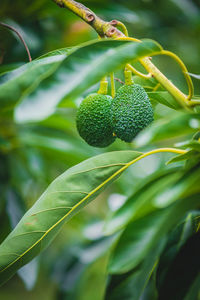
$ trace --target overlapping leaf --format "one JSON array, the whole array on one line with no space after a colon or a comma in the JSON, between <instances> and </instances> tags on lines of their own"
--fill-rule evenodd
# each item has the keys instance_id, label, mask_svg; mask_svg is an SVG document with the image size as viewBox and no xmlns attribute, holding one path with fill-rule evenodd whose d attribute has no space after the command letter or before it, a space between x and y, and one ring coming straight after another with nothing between
<instances>
[{"instance_id":1,"label":"overlapping leaf","mask_svg":"<svg viewBox=\"0 0 200 300\"><path fill-rule=\"evenodd\" d=\"M1 78L0 93L0 110L9 108L13 108L19 100L36 88L42 79L43 80L50 75L58 66L65 56L63 55L58 56L47 57L39 60L33 61L27 64L8 73Z\"/></svg>"},{"instance_id":2,"label":"overlapping leaf","mask_svg":"<svg viewBox=\"0 0 200 300\"><path fill-rule=\"evenodd\" d=\"M55 180L48 188L28 212L24 216L13 231L9 235L0 247L0 282L1 284L10 278L18 269L31 260L43 249L48 245L58 232L64 222L68 220L82 208L91 201L121 173L127 167L127 163L133 160L142 153L131 151L120 151L118 152L112 152L97 156L83 162L69 169Z\"/></svg>"},{"instance_id":3,"label":"overlapping leaf","mask_svg":"<svg viewBox=\"0 0 200 300\"><path fill-rule=\"evenodd\" d=\"M176 169L170 169L158 172L148 177L141 182L141 184L137 187L135 191L124 204L109 217L106 222L104 227L104 231L106 235L112 234L125 227L133 218L137 218L150 212L156 208L152 204L152 199L167 187L168 187L181 177L180 170Z\"/></svg>"},{"instance_id":4,"label":"overlapping leaf","mask_svg":"<svg viewBox=\"0 0 200 300\"><path fill-rule=\"evenodd\" d=\"M176 113L154 122L149 127L144 130L138 135L134 141L135 144L140 147L152 142L162 141L163 140L175 137L179 137L194 133L199 129L200 125L200 114L176 112Z\"/></svg>"},{"instance_id":5,"label":"overlapping leaf","mask_svg":"<svg viewBox=\"0 0 200 300\"><path fill-rule=\"evenodd\" d=\"M200 192L190 197L186 197L180 201L178 201L171 206L167 208L157 211L144 217L132 222L127 226L116 245L115 251L113 252L110 260L109 269L110 273L122 273L126 272L135 267L142 262L148 253L158 241L162 239L165 235L184 215L189 209L193 209L199 206Z\"/></svg>"},{"instance_id":6,"label":"overlapping leaf","mask_svg":"<svg viewBox=\"0 0 200 300\"><path fill-rule=\"evenodd\" d=\"M180 109L181 106L179 104L167 91L162 91L154 92L150 91L152 92L148 92L148 95L150 99L157 102L169 107L173 109Z\"/></svg>"},{"instance_id":7,"label":"overlapping leaf","mask_svg":"<svg viewBox=\"0 0 200 300\"><path fill-rule=\"evenodd\" d=\"M100 81L102 77L111 72L121 68L128 62L137 60L142 57L151 55L155 52L159 52L161 48L156 42L149 40L144 40L142 43L126 42L114 40L109 40L105 41L94 41L83 46L64 59L57 70L48 78L41 83L38 89L23 100L16 110L16 120L19 122L42 120L52 114L56 106L61 102L61 106L65 106L68 101L74 99L91 86Z\"/></svg>"},{"instance_id":8,"label":"overlapping leaf","mask_svg":"<svg viewBox=\"0 0 200 300\"><path fill-rule=\"evenodd\" d=\"M159 295L160 299L166 300L174 297L175 299L180 300L184 299L188 292L190 287L198 276L199 275L200 265L199 254L200 246L200 234L197 232L189 238L186 242L180 249L170 265L166 273L165 278L159 290ZM191 298L192 300L196 298Z\"/></svg>"},{"instance_id":9,"label":"overlapping leaf","mask_svg":"<svg viewBox=\"0 0 200 300\"><path fill-rule=\"evenodd\" d=\"M190 167L186 170L179 170L177 173L170 170L166 173L150 180L132 196L119 210L114 213L107 225L107 231L111 233L126 226L116 246L110 262L110 273L120 273L129 271L132 268L137 266L145 257L148 252L173 226L188 210L199 206L199 200L200 190L199 186L200 174L198 163L197 165Z\"/></svg>"},{"instance_id":10,"label":"overlapping leaf","mask_svg":"<svg viewBox=\"0 0 200 300\"><path fill-rule=\"evenodd\" d=\"M165 241L161 240L159 244L155 246L153 250L148 253L148 256L145 261L141 264L139 268L136 268L131 271L121 275L112 275L112 277L106 292L105 300L120 300L122 299L127 300L140 299L141 296L150 277L154 269L159 258L159 256L164 247Z\"/></svg>"}]
</instances>

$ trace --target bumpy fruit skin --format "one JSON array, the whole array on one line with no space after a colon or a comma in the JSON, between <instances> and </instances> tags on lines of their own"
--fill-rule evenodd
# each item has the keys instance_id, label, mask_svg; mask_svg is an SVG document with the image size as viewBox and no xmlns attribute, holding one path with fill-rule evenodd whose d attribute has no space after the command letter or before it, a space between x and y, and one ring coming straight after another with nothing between
<instances>
[{"instance_id":1,"label":"bumpy fruit skin","mask_svg":"<svg viewBox=\"0 0 200 300\"><path fill-rule=\"evenodd\" d=\"M78 110L76 120L77 129L81 137L90 145L96 147L105 147L109 145L114 142L115 138L113 135L112 125L111 118L111 108L112 98L111 96L94 93L86 97L82 102Z\"/></svg>"},{"instance_id":2,"label":"bumpy fruit skin","mask_svg":"<svg viewBox=\"0 0 200 300\"><path fill-rule=\"evenodd\" d=\"M138 133L153 121L153 111L152 106L149 100L148 96L143 87L137 84L132 85L125 85L119 89L117 93L115 98L113 99L111 108L112 114L113 131L117 137L126 142L131 142Z\"/></svg>"}]
</instances>

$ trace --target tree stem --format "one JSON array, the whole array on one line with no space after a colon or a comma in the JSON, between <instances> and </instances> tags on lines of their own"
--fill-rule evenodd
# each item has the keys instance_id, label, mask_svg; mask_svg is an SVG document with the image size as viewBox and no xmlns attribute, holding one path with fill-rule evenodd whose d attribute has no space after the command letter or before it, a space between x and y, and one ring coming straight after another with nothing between
<instances>
[{"instance_id":1,"label":"tree stem","mask_svg":"<svg viewBox=\"0 0 200 300\"><path fill-rule=\"evenodd\" d=\"M69 9L71 11L82 19L87 23L93 27L100 37L110 37L114 38L122 36L126 36L123 33L113 26L110 22L106 22L100 18L92 11L88 8L84 6L84 5L73 0L53 0L55 3L61 7Z\"/></svg>"},{"instance_id":2,"label":"tree stem","mask_svg":"<svg viewBox=\"0 0 200 300\"><path fill-rule=\"evenodd\" d=\"M127 38L126 35L115 27L118 24L116 20L110 22L106 22L100 18L96 15L90 9L79 3L73 0L52 0L61 7L67 8L78 16L91 26L92 26L97 33L101 37L115 38L123 40L129 40L141 42L142 41L132 38ZM180 105L188 110L191 105L190 101L188 101L188 96L183 93L169 80L166 77L150 60L149 58L144 58L140 60L140 61L146 70L153 76L154 76L159 83L179 102ZM144 75L147 76L149 75Z\"/></svg>"}]
</instances>

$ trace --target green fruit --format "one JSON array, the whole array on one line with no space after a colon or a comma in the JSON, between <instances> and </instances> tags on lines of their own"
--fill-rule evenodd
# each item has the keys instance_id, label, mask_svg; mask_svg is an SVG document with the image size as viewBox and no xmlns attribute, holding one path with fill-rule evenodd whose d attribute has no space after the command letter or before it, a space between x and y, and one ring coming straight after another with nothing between
<instances>
[{"instance_id":1,"label":"green fruit","mask_svg":"<svg viewBox=\"0 0 200 300\"><path fill-rule=\"evenodd\" d=\"M120 139L127 142L131 142L136 135L143 129L153 121L153 110L150 102L148 96L143 87L137 84L132 85L125 85L118 90L116 96L113 100L111 110L112 108L112 115L113 131L116 135Z\"/></svg>"},{"instance_id":2,"label":"green fruit","mask_svg":"<svg viewBox=\"0 0 200 300\"><path fill-rule=\"evenodd\" d=\"M105 147L109 145L114 142L115 138L113 135L112 125L111 118L111 106L112 98L111 96L94 93L86 97L82 102L78 110L76 119L76 123L78 131L81 137L90 145L96 147Z\"/></svg>"}]
</instances>

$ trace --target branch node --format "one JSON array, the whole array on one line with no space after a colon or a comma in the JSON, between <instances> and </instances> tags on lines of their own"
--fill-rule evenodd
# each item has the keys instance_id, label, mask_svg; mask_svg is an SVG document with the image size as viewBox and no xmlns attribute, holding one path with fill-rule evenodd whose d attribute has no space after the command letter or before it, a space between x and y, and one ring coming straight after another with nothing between
<instances>
[{"instance_id":1,"label":"branch node","mask_svg":"<svg viewBox=\"0 0 200 300\"><path fill-rule=\"evenodd\" d=\"M109 22L111 24L109 25L116 26L118 25L118 21L117 20L113 20Z\"/></svg>"},{"instance_id":2,"label":"branch node","mask_svg":"<svg viewBox=\"0 0 200 300\"><path fill-rule=\"evenodd\" d=\"M114 37L119 36L119 32L118 31L115 27L111 27L111 28L107 30L106 35L108 37Z\"/></svg>"},{"instance_id":3,"label":"branch node","mask_svg":"<svg viewBox=\"0 0 200 300\"><path fill-rule=\"evenodd\" d=\"M93 22L95 20L95 16L91 13L86 13L86 21L89 23Z\"/></svg>"}]
</instances>

